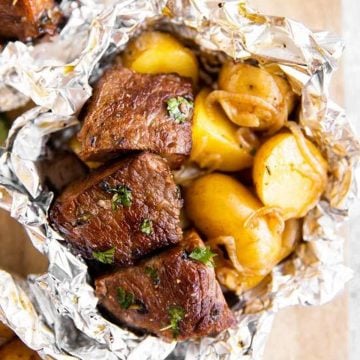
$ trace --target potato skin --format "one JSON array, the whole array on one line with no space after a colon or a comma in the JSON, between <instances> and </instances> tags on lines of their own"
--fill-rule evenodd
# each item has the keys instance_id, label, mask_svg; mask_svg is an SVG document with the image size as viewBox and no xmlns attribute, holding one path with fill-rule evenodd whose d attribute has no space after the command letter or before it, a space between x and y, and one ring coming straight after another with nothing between
<instances>
[{"instance_id":1,"label":"potato skin","mask_svg":"<svg viewBox=\"0 0 360 360\"><path fill-rule=\"evenodd\" d=\"M325 191L326 182L327 164L320 152L309 140L305 139L305 144L318 163L317 169L319 179L326 179L321 181L316 181L314 170L303 156L297 144L295 136L290 133L279 133L265 142L256 153L253 170L253 177L257 194L263 203L268 206L275 206L281 208L285 220L292 218L299 218L305 216L308 211L317 203L321 195Z\"/></svg>"},{"instance_id":2,"label":"potato skin","mask_svg":"<svg viewBox=\"0 0 360 360\"><path fill-rule=\"evenodd\" d=\"M219 89L228 94L225 99L219 100L224 110L232 121L237 124L243 126L248 126L260 130L264 130L271 127L277 116L268 109L257 106L258 101L264 102L274 110L279 108L282 101L282 95L273 76L264 70L254 66L242 63L227 62L223 66L220 72L218 81ZM237 99L240 95L246 98ZM245 101L247 99L250 103ZM281 117L285 120L284 116Z\"/></svg>"},{"instance_id":3,"label":"potato skin","mask_svg":"<svg viewBox=\"0 0 360 360\"><path fill-rule=\"evenodd\" d=\"M268 274L257 275L240 272L236 270L230 260L224 258L222 251L217 251L218 255L215 259L217 277L220 283L240 296L242 293L255 287L262 281L263 281ZM294 250L296 245L301 240L301 221L294 219L286 221L284 230L282 233L282 247L277 259L276 263L280 262L284 259ZM269 274L272 269L269 267L268 270Z\"/></svg>"},{"instance_id":4,"label":"potato skin","mask_svg":"<svg viewBox=\"0 0 360 360\"><path fill-rule=\"evenodd\" d=\"M286 112L288 117L294 109L297 101L297 97L295 93L293 92L289 83L283 76L281 76L273 74L273 77L282 95L286 105Z\"/></svg>"},{"instance_id":5,"label":"potato skin","mask_svg":"<svg viewBox=\"0 0 360 360\"><path fill-rule=\"evenodd\" d=\"M281 71L277 73L265 68L259 68L246 64L241 63L235 64L232 62L227 62L223 66L219 75L219 88L236 93L246 93L250 95L258 96L269 102L278 101L278 97L282 96L286 104L286 112L288 116L294 108L296 100L296 96L289 83L284 76L280 76Z\"/></svg>"},{"instance_id":6,"label":"potato skin","mask_svg":"<svg viewBox=\"0 0 360 360\"><path fill-rule=\"evenodd\" d=\"M258 199L250 193L250 191L232 177L218 173L213 173L204 176L196 180L186 189L185 198L186 209L189 217L200 231L205 234L208 239L226 236L234 237L236 244L236 253L238 260L248 273L256 275L265 274L277 261L281 248L281 235L273 221L266 217L258 217L252 225L245 227L244 223L254 212L263 206Z\"/></svg>"},{"instance_id":7,"label":"potato skin","mask_svg":"<svg viewBox=\"0 0 360 360\"><path fill-rule=\"evenodd\" d=\"M211 166L212 169L224 171L237 171L251 166L253 162L253 157L247 149L240 147L236 134L238 128L228 120L226 116L217 105L207 105L206 98L211 91L208 89L203 89L196 97L195 102L192 131L192 139L193 143L191 155L191 159L203 168Z\"/></svg>"},{"instance_id":8,"label":"potato skin","mask_svg":"<svg viewBox=\"0 0 360 360\"><path fill-rule=\"evenodd\" d=\"M275 133L284 125L295 104L295 95L285 77L281 77L268 71L263 68L244 63L237 63L230 61L224 64L219 74L218 83L218 90L213 91L209 98L213 102L219 102L231 121L241 126L251 127L255 130L266 130L270 133Z\"/></svg>"},{"instance_id":9,"label":"potato skin","mask_svg":"<svg viewBox=\"0 0 360 360\"><path fill-rule=\"evenodd\" d=\"M191 50L182 45L176 38L169 34L155 31L151 32L144 32L137 38L130 42L125 50L122 58L124 66L140 73L149 73L153 74L160 73L177 73L182 76L192 78L194 85L197 84L199 74L198 63L196 57Z\"/></svg>"},{"instance_id":10,"label":"potato skin","mask_svg":"<svg viewBox=\"0 0 360 360\"><path fill-rule=\"evenodd\" d=\"M25 346L19 339L15 339L9 343L4 346L0 348L0 359L3 360L41 360L40 356L37 353L30 349Z\"/></svg>"},{"instance_id":11,"label":"potato skin","mask_svg":"<svg viewBox=\"0 0 360 360\"><path fill-rule=\"evenodd\" d=\"M240 63L235 63L231 61L224 64L220 71L218 80L219 88L228 91L235 93L244 93L260 97L265 100L271 102L278 102L281 95L278 87L272 75L265 70L248 64Z\"/></svg>"}]
</instances>

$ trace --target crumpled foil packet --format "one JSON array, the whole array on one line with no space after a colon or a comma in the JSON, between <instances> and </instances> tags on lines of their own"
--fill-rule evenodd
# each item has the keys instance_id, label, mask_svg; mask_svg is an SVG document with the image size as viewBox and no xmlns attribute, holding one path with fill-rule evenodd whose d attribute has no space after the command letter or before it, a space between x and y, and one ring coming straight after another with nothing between
<instances>
[{"instance_id":1,"label":"crumpled foil packet","mask_svg":"<svg viewBox=\"0 0 360 360\"><path fill-rule=\"evenodd\" d=\"M313 33L300 24L285 18L264 16L253 11L241 1L183 0L82 0L63 2L61 6L68 18L67 24L58 36L43 41L33 46L17 42L9 43L0 55L0 88L16 89L20 97L31 98L37 106L17 118L10 131L5 148L0 150L0 205L24 226L34 246L49 258L49 272L40 276L30 275L26 281L0 270L0 319L9 325L27 345L36 350L45 359L154 359L214 360L219 359L261 359L276 310L292 305L319 305L331 300L351 277L353 273L343 263L343 249L346 233L344 225L348 217L351 204L358 199L360 146L342 109L328 99L328 89L332 73L342 52L343 44L337 37L325 32ZM97 301L90 283L85 262L68 248L60 235L49 226L46 214L54 195L45 186L38 162L53 155L48 146L50 140L56 138L61 147L78 126L76 115L91 94L90 81L98 77L111 58L124 47L129 39L144 28L159 24L192 41L202 53L218 59L228 56L237 59L255 58L262 63L276 63L288 76L294 91L303 96L299 122L303 130L321 149L328 159L331 175L328 189L324 197L304 219L303 240L289 259L274 268L269 281L242 296L233 308L238 321L237 327L223 332L215 338L205 337L196 342L168 343L149 335L140 337L105 320L96 308Z\"/></svg>"}]
</instances>

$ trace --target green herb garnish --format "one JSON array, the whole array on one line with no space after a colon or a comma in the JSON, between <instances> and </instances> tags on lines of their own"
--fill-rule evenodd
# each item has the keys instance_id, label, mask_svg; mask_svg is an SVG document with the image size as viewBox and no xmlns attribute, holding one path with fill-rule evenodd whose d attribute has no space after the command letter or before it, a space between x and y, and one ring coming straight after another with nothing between
<instances>
[{"instance_id":1,"label":"green herb garnish","mask_svg":"<svg viewBox=\"0 0 360 360\"><path fill-rule=\"evenodd\" d=\"M269 166L267 164L266 167L265 166L267 172L270 177L271 175L271 171Z\"/></svg>"},{"instance_id":2,"label":"green herb garnish","mask_svg":"<svg viewBox=\"0 0 360 360\"><path fill-rule=\"evenodd\" d=\"M153 268L155 267L146 266L144 270L146 274L150 277L155 285L159 284L160 281L157 269Z\"/></svg>"},{"instance_id":3,"label":"green herb garnish","mask_svg":"<svg viewBox=\"0 0 360 360\"><path fill-rule=\"evenodd\" d=\"M214 262L213 258L217 255L211 251L209 247L197 247L191 252L189 256L190 258L198 261L210 267L214 267Z\"/></svg>"},{"instance_id":4,"label":"green herb garnish","mask_svg":"<svg viewBox=\"0 0 360 360\"><path fill-rule=\"evenodd\" d=\"M141 224L140 227L140 231L145 234L147 235L151 235L153 231L152 221L149 219L144 219Z\"/></svg>"},{"instance_id":5,"label":"green herb garnish","mask_svg":"<svg viewBox=\"0 0 360 360\"><path fill-rule=\"evenodd\" d=\"M106 181L102 181L99 186L102 190L108 193L113 194L113 196L111 200L113 210L116 210L119 206L130 207L132 203L132 192L130 188L125 185L118 185L115 187L110 187L110 186Z\"/></svg>"},{"instance_id":6,"label":"green herb garnish","mask_svg":"<svg viewBox=\"0 0 360 360\"><path fill-rule=\"evenodd\" d=\"M114 194L111 201L112 203L112 210L116 210L119 206L130 207L132 203L132 194L131 189L124 185L121 185L114 189Z\"/></svg>"},{"instance_id":7,"label":"green herb garnish","mask_svg":"<svg viewBox=\"0 0 360 360\"><path fill-rule=\"evenodd\" d=\"M183 97L179 96L177 97L171 98L166 101L167 105L167 109L171 118L175 120L175 122L179 124L184 123L187 119L193 107L193 102Z\"/></svg>"},{"instance_id":8,"label":"green herb garnish","mask_svg":"<svg viewBox=\"0 0 360 360\"><path fill-rule=\"evenodd\" d=\"M170 329L172 330L173 336L175 338L179 335L180 331L179 324L181 320L185 317L185 310L180 306L170 306L168 310L168 314L170 323L169 325L161 329L160 331L164 331Z\"/></svg>"},{"instance_id":9,"label":"green herb garnish","mask_svg":"<svg viewBox=\"0 0 360 360\"><path fill-rule=\"evenodd\" d=\"M117 299L122 309L129 309L135 302L135 298L133 294L129 292L128 292L121 287L118 287L117 290Z\"/></svg>"},{"instance_id":10,"label":"green herb garnish","mask_svg":"<svg viewBox=\"0 0 360 360\"><path fill-rule=\"evenodd\" d=\"M114 262L115 248L113 247L109 249L104 251L93 251L92 255L94 259L95 259L100 262L106 264L113 264Z\"/></svg>"}]
</instances>

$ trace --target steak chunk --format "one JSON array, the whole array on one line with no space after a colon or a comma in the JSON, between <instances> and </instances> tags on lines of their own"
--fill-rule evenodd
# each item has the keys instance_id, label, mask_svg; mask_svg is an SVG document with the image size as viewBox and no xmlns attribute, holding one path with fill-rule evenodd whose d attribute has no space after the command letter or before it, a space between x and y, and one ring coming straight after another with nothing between
<instances>
[{"instance_id":1,"label":"steak chunk","mask_svg":"<svg viewBox=\"0 0 360 360\"><path fill-rule=\"evenodd\" d=\"M179 193L165 160L157 155L149 153L143 153L126 158L107 168L101 168L84 179L70 185L55 202L50 211L50 218L53 225L85 258L97 260L104 263L114 263L120 265L131 265L137 259L156 250L178 242L181 238L181 229L179 225L179 215L182 202L179 197Z\"/></svg>"},{"instance_id":2,"label":"steak chunk","mask_svg":"<svg viewBox=\"0 0 360 360\"><path fill-rule=\"evenodd\" d=\"M168 159L171 165L177 167L191 152L191 128L193 96L191 80L174 74L160 74L154 75L137 73L117 65L107 71L99 81L87 106L85 113L83 126L79 134L79 139L82 144L82 150L79 156L84 160L104 161L115 157L124 152L131 150L146 150L160 154Z\"/></svg>"},{"instance_id":3,"label":"steak chunk","mask_svg":"<svg viewBox=\"0 0 360 360\"><path fill-rule=\"evenodd\" d=\"M0 38L9 39L18 39L24 41L37 37L42 34L47 33L51 35L54 33L62 16L58 8L53 0L1 0L0 5Z\"/></svg>"},{"instance_id":4,"label":"steak chunk","mask_svg":"<svg viewBox=\"0 0 360 360\"><path fill-rule=\"evenodd\" d=\"M209 335L214 335L234 325L235 319L225 300L220 287L216 279L214 269L188 256L194 249L205 246L195 231L187 234L179 245L156 256L149 260L142 261L138 266L130 267L96 279L95 283L99 304L115 317L119 322L135 329L140 329L148 331L170 341L174 338L181 340Z\"/></svg>"}]
</instances>

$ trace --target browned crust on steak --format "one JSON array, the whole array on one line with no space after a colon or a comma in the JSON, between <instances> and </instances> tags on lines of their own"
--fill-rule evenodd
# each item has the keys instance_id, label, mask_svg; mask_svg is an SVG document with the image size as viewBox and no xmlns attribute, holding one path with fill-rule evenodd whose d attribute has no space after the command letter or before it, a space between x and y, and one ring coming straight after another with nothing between
<instances>
[{"instance_id":1,"label":"browned crust on steak","mask_svg":"<svg viewBox=\"0 0 360 360\"><path fill-rule=\"evenodd\" d=\"M9 39L18 39L23 41L38 37L38 36L46 33L50 35L54 34L62 17L59 9L53 0L2 0L0 3L0 38Z\"/></svg>"},{"instance_id":2,"label":"browned crust on steak","mask_svg":"<svg viewBox=\"0 0 360 360\"><path fill-rule=\"evenodd\" d=\"M70 185L55 202L50 211L50 218L53 225L85 258L93 259L93 251L104 251L115 247L115 264L120 265L131 265L136 260L156 250L178 242L181 238L181 229L179 225L179 216L182 203L179 197L179 193L167 164L160 156L149 153L143 153L134 156L130 156L109 167L102 168L85 178ZM130 207L120 206L115 209L112 208L112 200L113 194L104 190L104 184L114 189L117 185L125 185L131 190L132 202ZM146 219L152 220L152 234L144 234L141 230L141 224Z\"/></svg>"},{"instance_id":3,"label":"browned crust on steak","mask_svg":"<svg viewBox=\"0 0 360 360\"><path fill-rule=\"evenodd\" d=\"M168 113L166 101L171 98L180 96L193 101L192 85L191 80L174 74L159 74L153 75L136 73L119 65L115 65L104 74L94 89L93 94L87 105L84 116L84 123L78 137L83 146L80 156L84 161L105 161L115 157L124 152L132 150L146 150L160 154L168 159L173 166L178 166L191 154L191 129L192 111L189 112L187 120L182 123L177 123Z\"/></svg>"},{"instance_id":4,"label":"browned crust on steak","mask_svg":"<svg viewBox=\"0 0 360 360\"><path fill-rule=\"evenodd\" d=\"M99 278L95 282L97 295L101 306L109 312L121 323L133 328L145 330L157 335L168 341L173 340L173 333L171 329L163 330L170 324L169 313L169 308L173 306L180 306L185 311L185 316L179 323L179 331L177 339L182 340L216 334L234 325L235 319L233 314L227 305L219 285L216 279L214 269L188 257L189 253L196 247L204 247L203 243L197 234L193 231L188 233L179 245L149 260L143 261L137 266L121 270ZM137 304L142 304L140 308L123 309L118 302L117 291L119 287L134 295ZM158 277L156 281L145 272L145 268L156 269Z\"/></svg>"}]
</instances>

